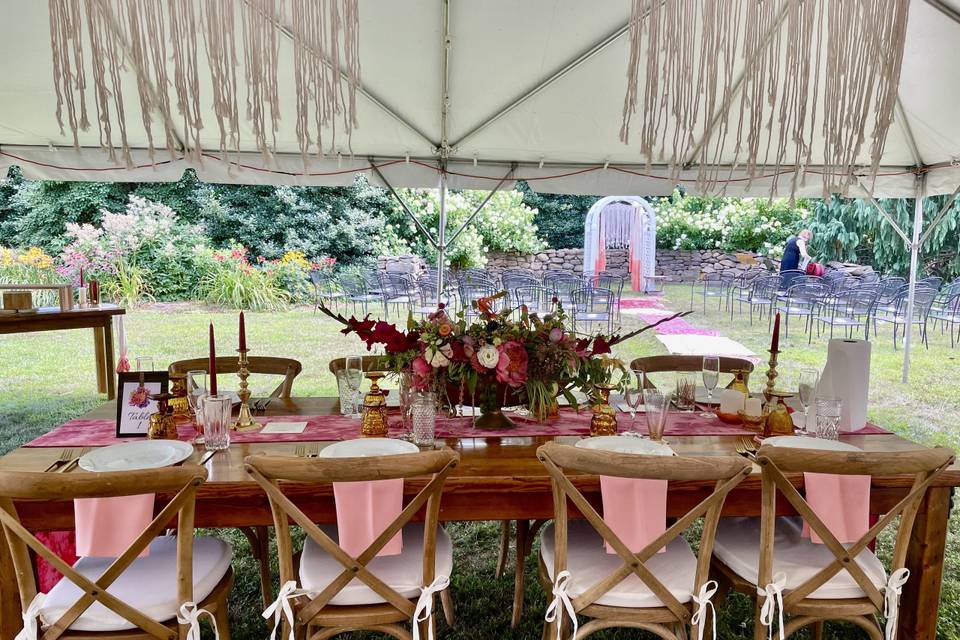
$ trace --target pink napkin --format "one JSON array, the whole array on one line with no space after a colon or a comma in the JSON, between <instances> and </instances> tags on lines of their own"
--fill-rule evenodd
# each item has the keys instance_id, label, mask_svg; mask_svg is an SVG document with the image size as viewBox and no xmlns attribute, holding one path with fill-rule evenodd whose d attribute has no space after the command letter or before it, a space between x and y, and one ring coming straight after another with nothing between
<instances>
[{"instance_id":1,"label":"pink napkin","mask_svg":"<svg viewBox=\"0 0 960 640\"><path fill-rule=\"evenodd\" d=\"M77 556L119 557L152 521L155 495L151 494L74 500L76 536L76 552ZM148 555L148 548L144 548L139 557Z\"/></svg>"},{"instance_id":2,"label":"pink napkin","mask_svg":"<svg viewBox=\"0 0 960 640\"><path fill-rule=\"evenodd\" d=\"M814 512L837 539L841 543L852 543L857 541L869 530L870 522L869 512L871 476L804 473L805 497ZM813 543L823 544L822 538L810 529L808 523L804 520L802 533L803 537L809 537Z\"/></svg>"},{"instance_id":3,"label":"pink napkin","mask_svg":"<svg viewBox=\"0 0 960 640\"><path fill-rule=\"evenodd\" d=\"M336 507L339 544L348 554L356 558L375 540L400 513L403 507L403 479L356 482L341 482L333 484ZM399 555L402 551L402 532L398 532L376 555L381 556Z\"/></svg>"},{"instance_id":4,"label":"pink napkin","mask_svg":"<svg viewBox=\"0 0 960 640\"><path fill-rule=\"evenodd\" d=\"M666 521L667 481L600 476L600 481L604 521L631 551L638 552L666 530ZM606 551L611 554L616 553L610 544L606 542ZM666 551L662 547L657 553Z\"/></svg>"}]
</instances>

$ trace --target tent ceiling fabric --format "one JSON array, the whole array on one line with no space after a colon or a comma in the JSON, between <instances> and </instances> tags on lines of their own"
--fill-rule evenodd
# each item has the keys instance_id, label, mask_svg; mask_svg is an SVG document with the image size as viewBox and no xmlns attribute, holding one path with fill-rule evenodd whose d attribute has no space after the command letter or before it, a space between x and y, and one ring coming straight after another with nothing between
<instances>
[{"instance_id":1,"label":"tent ceiling fabric","mask_svg":"<svg viewBox=\"0 0 960 640\"><path fill-rule=\"evenodd\" d=\"M55 116L47 3L0 0L6 19L0 23L0 50L3 82L0 86L0 169L19 163L28 177L77 180L164 181L177 179L187 167L194 167L205 181L336 185L351 182L355 171L365 171L375 184L379 180L368 170L371 158L395 186L434 187L438 180L443 47L443 0L360 0L359 24L361 83L357 96L357 125L350 143L341 135L333 155L310 162L305 174L296 136L293 45L288 37L281 38L279 52L280 119L276 153L268 164L258 152L249 122L241 115L239 168L223 161L208 72L200 46L199 82L205 127L199 134L204 156L189 160L158 151L153 164L146 151L147 136L140 119L135 75L128 70L122 81L125 99L135 106L126 117L134 170L107 158L95 129L80 133L81 150L72 149L72 135L61 135ZM678 181L696 192L698 168L685 169L675 181L661 161L648 166L635 145L624 145L619 139L629 44L626 29L632 7L629 0L588 3L577 0L487 0L480 2L450 0L449 139L448 187L490 189L518 162L515 174L544 192L668 194ZM953 114L960 97L960 0L911 0L899 95L902 108L895 112L876 181L865 186L878 196L911 197L915 194L916 156L925 168L927 194L951 193L960 182L960 122ZM720 157L728 177L718 186L727 195L789 194L792 169L767 167L763 178L747 180L730 148ZM797 194L819 197L823 181L817 167L811 167ZM869 145L864 145L859 161L868 175ZM163 132L158 126L154 137L162 142Z\"/></svg>"}]
</instances>

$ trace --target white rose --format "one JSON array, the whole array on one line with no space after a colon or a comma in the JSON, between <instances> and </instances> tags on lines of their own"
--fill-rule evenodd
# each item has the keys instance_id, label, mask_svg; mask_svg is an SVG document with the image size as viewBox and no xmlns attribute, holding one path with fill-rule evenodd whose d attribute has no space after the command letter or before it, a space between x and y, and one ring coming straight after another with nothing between
<instances>
[{"instance_id":1,"label":"white rose","mask_svg":"<svg viewBox=\"0 0 960 640\"><path fill-rule=\"evenodd\" d=\"M431 347L426 350L424 355L428 362L435 368L440 368L448 366L450 363L450 358L452 355L452 348L448 345L443 345L441 348Z\"/></svg>"},{"instance_id":2,"label":"white rose","mask_svg":"<svg viewBox=\"0 0 960 640\"><path fill-rule=\"evenodd\" d=\"M491 369L496 367L499 360L499 353L494 345L490 344L484 344L477 352L477 357L480 364L486 368Z\"/></svg>"}]
</instances>

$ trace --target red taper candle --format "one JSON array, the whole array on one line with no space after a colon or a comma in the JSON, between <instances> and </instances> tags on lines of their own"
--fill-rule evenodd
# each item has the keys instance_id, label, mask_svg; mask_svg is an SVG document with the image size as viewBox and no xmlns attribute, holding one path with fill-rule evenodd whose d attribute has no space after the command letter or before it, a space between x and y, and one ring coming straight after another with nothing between
<instances>
[{"instance_id":1,"label":"red taper candle","mask_svg":"<svg viewBox=\"0 0 960 640\"><path fill-rule=\"evenodd\" d=\"M80 288L85 286L84 271L83 267L80 267L79 274L79 284Z\"/></svg>"},{"instance_id":2,"label":"red taper candle","mask_svg":"<svg viewBox=\"0 0 960 640\"><path fill-rule=\"evenodd\" d=\"M215 343L214 328L212 323L210 323L209 330L209 356L208 375L210 379L209 382L209 391L210 395L217 395L217 382L216 359Z\"/></svg>"},{"instance_id":3,"label":"red taper candle","mask_svg":"<svg viewBox=\"0 0 960 640\"><path fill-rule=\"evenodd\" d=\"M241 311L239 315L239 351L247 351L245 328L245 320L243 311Z\"/></svg>"},{"instance_id":4,"label":"red taper candle","mask_svg":"<svg viewBox=\"0 0 960 640\"><path fill-rule=\"evenodd\" d=\"M771 351L778 352L779 350L780 318L781 319L779 311L775 317L773 329L772 339L771 346Z\"/></svg>"}]
</instances>

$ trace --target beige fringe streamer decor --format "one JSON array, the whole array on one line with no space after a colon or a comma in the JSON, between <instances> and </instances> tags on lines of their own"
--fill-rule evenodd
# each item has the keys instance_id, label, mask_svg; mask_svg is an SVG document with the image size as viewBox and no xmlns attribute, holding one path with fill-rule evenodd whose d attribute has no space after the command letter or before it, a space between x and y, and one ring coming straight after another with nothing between
<instances>
[{"instance_id":1,"label":"beige fringe streamer decor","mask_svg":"<svg viewBox=\"0 0 960 640\"><path fill-rule=\"evenodd\" d=\"M824 195L834 192L845 193L863 167L858 162L869 134L870 177L877 172L896 103L910 0L632 0L627 79L620 139L629 144L633 116L640 110L639 150L649 163L665 162L675 178L683 168L697 167L699 189L713 192L739 167L753 179L773 169L794 168L790 190L795 192L808 166L824 166ZM642 59L644 75L642 92L637 88ZM732 167L729 158L731 150L736 158ZM779 187L774 178L771 194Z\"/></svg>"},{"instance_id":2,"label":"beige fringe streamer decor","mask_svg":"<svg viewBox=\"0 0 960 640\"><path fill-rule=\"evenodd\" d=\"M115 161L119 154L128 166L132 166L122 82L131 72L136 82L141 120L147 134L150 158L156 154L154 128L161 127L163 144L173 158L182 155L200 159L203 115L210 106L219 130L219 149L223 155L240 152L240 100L246 99L242 110L253 133L252 145L269 159L275 151L280 118L279 48L284 31L291 38L295 73L293 92L296 96L296 135L306 171L309 155L335 153L337 128L341 128L349 140L356 125L356 91L360 84L358 0L290 0L290 24L286 22L284 0L49 0L50 28L57 119L62 134L71 131L75 147L79 147L78 132L90 129L86 91L91 84L101 145ZM200 87L200 51L204 52L211 86ZM328 146L323 139L324 129L332 131Z\"/></svg>"}]
</instances>

